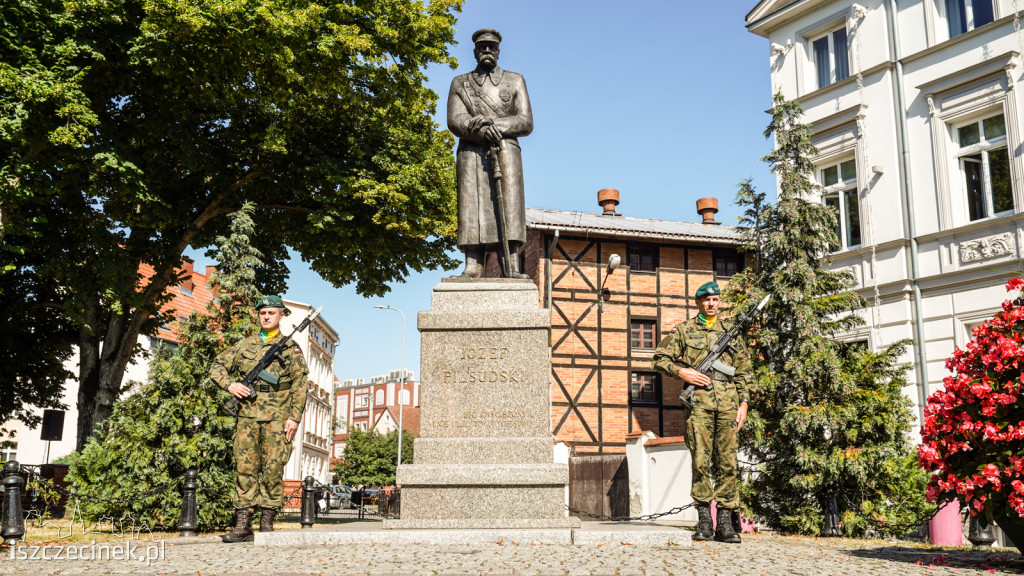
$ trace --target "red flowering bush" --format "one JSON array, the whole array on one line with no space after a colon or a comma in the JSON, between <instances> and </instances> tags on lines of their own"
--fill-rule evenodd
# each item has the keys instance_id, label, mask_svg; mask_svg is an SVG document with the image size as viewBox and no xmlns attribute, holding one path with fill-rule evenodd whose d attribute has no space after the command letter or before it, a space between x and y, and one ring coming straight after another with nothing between
<instances>
[{"instance_id":1,"label":"red flowering bush","mask_svg":"<svg viewBox=\"0 0 1024 576\"><path fill-rule=\"evenodd\" d=\"M944 390L937 391L928 398L922 432L923 442L918 448L920 466L935 473L926 489L929 501L954 497L960 500L973 516L986 509L996 517L1004 515L1024 517L1024 406L1017 403L1024 384L1024 298L1003 301L1003 311L973 330L973 340L963 349L956 349L945 365L953 373L944 379ZM1024 280L1015 278L1007 284L1007 291L1021 290Z\"/></svg>"}]
</instances>

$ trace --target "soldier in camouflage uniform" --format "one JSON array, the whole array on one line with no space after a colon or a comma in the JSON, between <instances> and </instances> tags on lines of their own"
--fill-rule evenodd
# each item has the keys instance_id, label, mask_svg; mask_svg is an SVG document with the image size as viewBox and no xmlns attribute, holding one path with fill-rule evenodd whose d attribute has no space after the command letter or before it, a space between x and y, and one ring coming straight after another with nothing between
<instances>
[{"instance_id":1,"label":"soldier in camouflage uniform","mask_svg":"<svg viewBox=\"0 0 1024 576\"><path fill-rule=\"evenodd\" d=\"M292 451L291 443L303 414L307 396L306 379L308 371L301 349L292 342L282 352L283 361L274 362L256 381L257 398L253 401L242 401L239 408L234 441L237 477L234 504L236 511L236 525L233 531L223 537L229 543L252 540L251 517L253 505L261 507L260 531L272 531L275 517L284 502L283 472ZM280 322L286 308L279 296L268 296L261 299L256 308L261 328L260 333L243 339L216 357L210 372L210 378L219 386L241 400L247 397L249 389L239 382L262 358L268 349L282 338Z\"/></svg>"},{"instance_id":2,"label":"soldier in camouflage uniform","mask_svg":"<svg viewBox=\"0 0 1024 576\"><path fill-rule=\"evenodd\" d=\"M686 442L691 451L692 463L692 485L691 494L698 512L699 520L693 539L699 541L714 538L719 541L739 543L741 539L732 526L731 514L739 505L737 482L737 433L746 419L748 407L752 366L745 346L741 339L734 340L735 350L725 353L720 360L736 369L735 376L730 377L716 371L711 378L693 369L702 361L712 346L730 328L729 320L720 320L717 315L721 299L718 284L710 281L699 288L695 296L699 313L697 317L680 323L662 339L653 356L653 366L658 371L696 387L692 413L687 415L685 423ZM717 503L717 531L712 531L710 503L714 499Z\"/></svg>"}]
</instances>

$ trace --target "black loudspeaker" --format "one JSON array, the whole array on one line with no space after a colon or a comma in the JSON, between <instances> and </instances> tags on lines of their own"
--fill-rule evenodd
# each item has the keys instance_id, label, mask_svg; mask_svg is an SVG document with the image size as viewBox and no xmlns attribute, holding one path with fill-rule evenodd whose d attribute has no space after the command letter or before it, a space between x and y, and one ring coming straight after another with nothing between
<instances>
[{"instance_id":1,"label":"black loudspeaker","mask_svg":"<svg viewBox=\"0 0 1024 576\"><path fill-rule=\"evenodd\" d=\"M48 441L61 441L63 433L65 411L61 410L55 410L47 409L44 410L41 436L41 440Z\"/></svg>"}]
</instances>

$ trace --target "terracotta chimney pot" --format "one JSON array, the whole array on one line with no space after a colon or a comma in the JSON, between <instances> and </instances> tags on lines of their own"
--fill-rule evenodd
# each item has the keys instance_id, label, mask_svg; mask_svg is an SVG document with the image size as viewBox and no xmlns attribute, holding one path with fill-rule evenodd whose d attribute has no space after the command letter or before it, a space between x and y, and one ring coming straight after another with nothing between
<instances>
[{"instance_id":1,"label":"terracotta chimney pot","mask_svg":"<svg viewBox=\"0 0 1024 576\"><path fill-rule=\"evenodd\" d=\"M610 188L606 189L603 189L598 192L598 203L603 209L603 215L611 216L616 215L615 208L619 203L619 190Z\"/></svg>"},{"instance_id":2,"label":"terracotta chimney pot","mask_svg":"<svg viewBox=\"0 0 1024 576\"><path fill-rule=\"evenodd\" d=\"M696 200L697 213L702 217L702 224L709 225L718 225L721 223L714 220L714 215L719 211L717 198L713 197L707 197Z\"/></svg>"}]
</instances>

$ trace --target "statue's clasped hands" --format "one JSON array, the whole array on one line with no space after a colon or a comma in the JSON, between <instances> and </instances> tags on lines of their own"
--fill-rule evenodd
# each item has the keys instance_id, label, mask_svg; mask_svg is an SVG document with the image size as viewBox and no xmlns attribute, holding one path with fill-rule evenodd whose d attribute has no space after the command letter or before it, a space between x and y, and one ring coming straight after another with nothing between
<instances>
[{"instance_id":1,"label":"statue's clasped hands","mask_svg":"<svg viewBox=\"0 0 1024 576\"><path fill-rule=\"evenodd\" d=\"M470 121L469 126L469 130L474 133L478 134L481 139L486 141L491 144L496 145L500 143L502 139L501 131L495 126L492 119L482 115L476 115Z\"/></svg>"}]
</instances>

